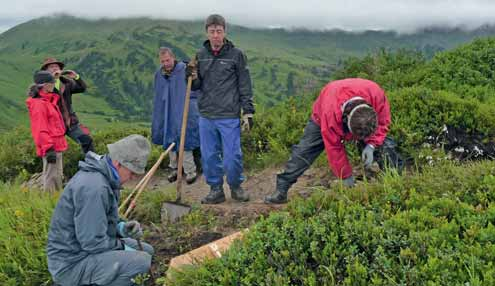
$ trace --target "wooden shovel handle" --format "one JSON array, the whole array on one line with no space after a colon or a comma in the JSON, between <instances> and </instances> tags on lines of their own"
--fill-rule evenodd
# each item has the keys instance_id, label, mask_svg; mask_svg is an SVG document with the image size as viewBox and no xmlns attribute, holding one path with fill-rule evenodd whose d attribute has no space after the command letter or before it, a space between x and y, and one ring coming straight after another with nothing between
<instances>
[{"instance_id":1,"label":"wooden shovel handle","mask_svg":"<svg viewBox=\"0 0 495 286\"><path fill-rule=\"evenodd\" d=\"M183 113L181 133L179 149L177 176L176 199L177 203L181 201L182 187L182 177L183 173L182 171L183 167L184 153L185 139L189 109L190 97L192 82L192 78L193 77L189 76L187 82L186 96L185 100Z\"/></svg>"},{"instance_id":2,"label":"wooden shovel handle","mask_svg":"<svg viewBox=\"0 0 495 286\"><path fill-rule=\"evenodd\" d=\"M157 162L150 170L147 175L147 177L144 181L142 185L140 187L136 195L130 204L123 216L123 218L127 218L130 213L135 206L137 200L141 194L144 190L151 178L154 174L158 168L161 162L165 157L172 149L175 145L175 143L172 143L162 154Z\"/></svg>"},{"instance_id":3,"label":"wooden shovel handle","mask_svg":"<svg viewBox=\"0 0 495 286\"><path fill-rule=\"evenodd\" d=\"M132 192L128 195L124 201L120 206L119 208L119 212L123 212L122 211L135 193L142 185L144 183L151 173L151 168L147 173L140 181L135 187ZM166 155L166 151L164 151L159 158L152 168L156 167L154 166L159 166L165 157ZM175 143L171 143L174 145L175 147Z\"/></svg>"}]
</instances>

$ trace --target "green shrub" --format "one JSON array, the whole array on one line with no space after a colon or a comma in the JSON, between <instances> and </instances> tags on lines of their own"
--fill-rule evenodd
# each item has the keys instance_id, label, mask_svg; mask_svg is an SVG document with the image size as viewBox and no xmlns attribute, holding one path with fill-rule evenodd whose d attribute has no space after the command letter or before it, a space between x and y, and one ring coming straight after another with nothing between
<instances>
[{"instance_id":1,"label":"green shrub","mask_svg":"<svg viewBox=\"0 0 495 286\"><path fill-rule=\"evenodd\" d=\"M290 203L287 212L274 213L251 228L244 241L237 244L220 259L177 273L168 282L173 285L493 285L495 278L494 264L495 258L495 197L490 194L495 186L495 165L492 161L464 166L455 166L449 163L427 169L421 174L403 177L390 173L385 174L378 184L363 184L352 190L337 190L316 193L308 200L297 199Z\"/></svg>"},{"instance_id":2,"label":"green shrub","mask_svg":"<svg viewBox=\"0 0 495 286\"><path fill-rule=\"evenodd\" d=\"M494 81L495 77L495 38L487 38L483 39L478 39L453 50L437 54L428 65L425 69L426 71L424 80L426 85L436 89L456 90L460 86L479 87L488 86L495 87Z\"/></svg>"},{"instance_id":3,"label":"green shrub","mask_svg":"<svg viewBox=\"0 0 495 286\"><path fill-rule=\"evenodd\" d=\"M29 129L25 127L19 127L8 132L3 133L0 137L0 180L7 181L11 180L20 175L27 177L31 174L42 171L42 163L40 158L36 156L35 146ZM108 153L106 145L112 143L131 134L140 134L148 138L150 137L150 133L149 129L141 127L131 127L127 128L112 128L96 132L92 134L95 144L96 153L103 154ZM84 159L80 146L67 137L69 148L63 155L64 167L64 173L66 178L70 178L77 170L79 161ZM161 147L157 146L153 146L152 153L148 162L148 167L152 166L158 158L161 152ZM167 159L162 165L165 166Z\"/></svg>"},{"instance_id":4,"label":"green shrub","mask_svg":"<svg viewBox=\"0 0 495 286\"><path fill-rule=\"evenodd\" d=\"M343 66L335 72L332 79L356 78L356 77L368 79L377 82L380 86L386 90L392 90L397 88L408 87L418 84L425 76L424 67L426 63L424 56L419 52L404 50L400 50L393 52L382 49L379 51L361 58L357 57L351 57L345 60Z\"/></svg>"},{"instance_id":5,"label":"green shrub","mask_svg":"<svg viewBox=\"0 0 495 286\"><path fill-rule=\"evenodd\" d=\"M315 97L311 96L303 97L291 97L287 100L271 108L258 111L255 116L255 124L253 129L248 133L242 133L242 144L245 164L250 168L260 168L279 163L287 159L291 146L298 142L310 117L311 111L311 105Z\"/></svg>"},{"instance_id":6,"label":"green shrub","mask_svg":"<svg viewBox=\"0 0 495 286\"><path fill-rule=\"evenodd\" d=\"M449 125L461 128L468 132L481 133L491 137L494 133L495 127L495 107L492 105L487 105L473 98L462 99L454 93L445 91L434 91L425 87L414 87L396 90L388 93L388 98L391 105L392 121L391 132L402 145L407 146L416 146L425 141L426 137L430 135L437 135L445 125Z\"/></svg>"}]
</instances>

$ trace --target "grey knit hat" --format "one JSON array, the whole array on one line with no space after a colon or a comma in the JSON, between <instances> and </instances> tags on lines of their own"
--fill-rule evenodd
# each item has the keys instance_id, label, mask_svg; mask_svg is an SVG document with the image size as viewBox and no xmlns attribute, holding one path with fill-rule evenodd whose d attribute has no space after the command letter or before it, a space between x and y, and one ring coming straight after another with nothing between
<instances>
[{"instance_id":1,"label":"grey knit hat","mask_svg":"<svg viewBox=\"0 0 495 286\"><path fill-rule=\"evenodd\" d=\"M140 135L132 134L114 143L106 145L109 151L110 158L117 161L125 167L134 173L139 174L144 174L147 161L149 155L151 151L151 147L150 144L146 138Z\"/></svg>"}]
</instances>

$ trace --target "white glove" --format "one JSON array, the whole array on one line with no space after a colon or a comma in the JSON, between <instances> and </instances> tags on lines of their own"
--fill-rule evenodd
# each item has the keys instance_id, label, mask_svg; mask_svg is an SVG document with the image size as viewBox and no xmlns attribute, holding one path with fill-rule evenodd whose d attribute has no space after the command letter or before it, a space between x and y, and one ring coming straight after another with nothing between
<instances>
[{"instance_id":1,"label":"white glove","mask_svg":"<svg viewBox=\"0 0 495 286\"><path fill-rule=\"evenodd\" d=\"M363 149L361 158L364 164L365 169L369 169L372 165L374 158L374 151L375 149L373 145L369 144L368 143L364 149Z\"/></svg>"},{"instance_id":2,"label":"white glove","mask_svg":"<svg viewBox=\"0 0 495 286\"><path fill-rule=\"evenodd\" d=\"M253 114L245 114L242 116L241 129L243 131L250 131L253 126Z\"/></svg>"}]
</instances>

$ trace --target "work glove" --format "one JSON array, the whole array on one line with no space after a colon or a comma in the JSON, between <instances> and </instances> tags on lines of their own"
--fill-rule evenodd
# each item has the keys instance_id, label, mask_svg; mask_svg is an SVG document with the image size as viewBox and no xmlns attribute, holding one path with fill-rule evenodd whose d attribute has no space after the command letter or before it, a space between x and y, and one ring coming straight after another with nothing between
<instances>
[{"instance_id":1,"label":"work glove","mask_svg":"<svg viewBox=\"0 0 495 286\"><path fill-rule=\"evenodd\" d=\"M354 187L355 185L355 181L353 176L351 174L351 176L342 180L344 186L350 188Z\"/></svg>"},{"instance_id":2,"label":"work glove","mask_svg":"<svg viewBox=\"0 0 495 286\"><path fill-rule=\"evenodd\" d=\"M139 223L138 221L132 220L133 221L125 222L120 222L117 227L118 227L118 231L121 237L125 238L129 237L134 239L138 239L142 237L143 236L143 232Z\"/></svg>"},{"instance_id":3,"label":"work glove","mask_svg":"<svg viewBox=\"0 0 495 286\"><path fill-rule=\"evenodd\" d=\"M375 149L373 145L369 144L368 143L364 149L363 149L361 158L364 164L365 169L369 169L372 165L373 161L374 151Z\"/></svg>"},{"instance_id":4,"label":"work glove","mask_svg":"<svg viewBox=\"0 0 495 286\"><path fill-rule=\"evenodd\" d=\"M253 119L253 114L244 114L242 117L241 130L244 131L250 131L252 128L254 124Z\"/></svg>"},{"instance_id":5,"label":"work glove","mask_svg":"<svg viewBox=\"0 0 495 286\"><path fill-rule=\"evenodd\" d=\"M190 77L191 76L193 81L194 80L197 79L197 69L196 65L192 62L189 62L186 68L186 79Z\"/></svg>"},{"instance_id":6,"label":"work glove","mask_svg":"<svg viewBox=\"0 0 495 286\"><path fill-rule=\"evenodd\" d=\"M50 148L46 153L46 160L48 164L55 164L56 162L56 153L54 149L52 148Z\"/></svg>"}]
</instances>

